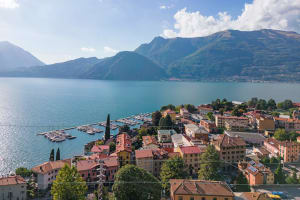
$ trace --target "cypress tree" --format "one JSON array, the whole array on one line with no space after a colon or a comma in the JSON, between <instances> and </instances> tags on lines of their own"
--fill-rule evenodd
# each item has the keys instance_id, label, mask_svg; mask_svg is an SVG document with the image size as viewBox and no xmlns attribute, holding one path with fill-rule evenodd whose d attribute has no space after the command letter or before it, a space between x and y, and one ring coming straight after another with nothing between
<instances>
[{"instance_id":1,"label":"cypress tree","mask_svg":"<svg viewBox=\"0 0 300 200\"><path fill-rule=\"evenodd\" d=\"M106 142L109 138L110 140L110 114L108 114L107 119L105 131L105 140Z\"/></svg>"},{"instance_id":2,"label":"cypress tree","mask_svg":"<svg viewBox=\"0 0 300 200\"><path fill-rule=\"evenodd\" d=\"M54 161L54 149L52 149L50 155L49 161Z\"/></svg>"},{"instance_id":3,"label":"cypress tree","mask_svg":"<svg viewBox=\"0 0 300 200\"><path fill-rule=\"evenodd\" d=\"M58 147L56 154L56 160L60 160L60 149Z\"/></svg>"}]
</instances>

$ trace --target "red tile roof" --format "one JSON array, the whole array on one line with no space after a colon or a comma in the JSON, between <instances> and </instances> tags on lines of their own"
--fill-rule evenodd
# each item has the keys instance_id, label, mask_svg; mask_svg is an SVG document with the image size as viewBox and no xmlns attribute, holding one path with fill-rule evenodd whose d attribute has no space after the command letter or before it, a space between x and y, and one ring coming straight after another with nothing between
<instances>
[{"instance_id":1,"label":"red tile roof","mask_svg":"<svg viewBox=\"0 0 300 200\"><path fill-rule=\"evenodd\" d=\"M63 167L67 164L67 165L71 166L71 159L65 159L67 160L52 161L46 162L40 165L36 166L32 168L32 171L36 173L45 174L53 170L60 169Z\"/></svg>"},{"instance_id":2,"label":"red tile roof","mask_svg":"<svg viewBox=\"0 0 300 200\"><path fill-rule=\"evenodd\" d=\"M156 144L157 146L158 143L155 137L156 136L144 136L142 137L143 141L143 144L147 146L148 145L152 144Z\"/></svg>"},{"instance_id":3,"label":"red tile roof","mask_svg":"<svg viewBox=\"0 0 300 200\"><path fill-rule=\"evenodd\" d=\"M181 147L180 148L181 152L184 154L199 154L205 152L206 148L204 147L205 148L201 148L197 146L189 146L183 147L185 146Z\"/></svg>"},{"instance_id":4,"label":"red tile roof","mask_svg":"<svg viewBox=\"0 0 300 200\"><path fill-rule=\"evenodd\" d=\"M118 158L116 157L110 157L103 159L104 163L105 166L108 167L118 167Z\"/></svg>"},{"instance_id":5,"label":"red tile roof","mask_svg":"<svg viewBox=\"0 0 300 200\"><path fill-rule=\"evenodd\" d=\"M15 176L10 176L4 177L0 177L0 186L14 185L21 184L26 184L26 181L21 176L17 175Z\"/></svg>"},{"instance_id":6,"label":"red tile roof","mask_svg":"<svg viewBox=\"0 0 300 200\"><path fill-rule=\"evenodd\" d=\"M93 160L78 160L76 166L78 171L82 171L91 170L100 164L97 161Z\"/></svg>"},{"instance_id":7,"label":"red tile roof","mask_svg":"<svg viewBox=\"0 0 300 200\"><path fill-rule=\"evenodd\" d=\"M226 147L239 146L246 146L246 144L244 140L242 138L238 137L231 137L225 134L223 134L218 136L216 141L214 141L214 144L218 146Z\"/></svg>"},{"instance_id":8,"label":"red tile roof","mask_svg":"<svg viewBox=\"0 0 300 200\"><path fill-rule=\"evenodd\" d=\"M132 151L131 146L131 141L130 137L127 133L123 133L123 134L118 135L116 141L116 151L117 153L121 151L126 151L130 152Z\"/></svg>"},{"instance_id":9,"label":"red tile roof","mask_svg":"<svg viewBox=\"0 0 300 200\"><path fill-rule=\"evenodd\" d=\"M106 158L109 156L106 154L101 153L99 154L93 154L87 158L91 159L89 160L101 159Z\"/></svg>"},{"instance_id":10,"label":"red tile roof","mask_svg":"<svg viewBox=\"0 0 300 200\"><path fill-rule=\"evenodd\" d=\"M152 158L153 157L152 150L150 149L145 149L141 150L135 150L136 159L148 158Z\"/></svg>"},{"instance_id":11,"label":"red tile roof","mask_svg":"<svg viewBox=\"0 0 300 200\"><path fill-rule=\"evenodd\" d=\"M109 151L109 145L94 145L91 150L92 153L102 153L104 151Z\"/></svg>"},{"instance_id":12,"label":"red tile roof","mask_svg":"<svg viewBox=\"0 0 300 200\"><path fill-rule=\"evenodd\" d=\"M232 191L228 185L224 182L215 181L195 180L174 179L170 180L171 189L171 193L174 195L191 195L212 196L221 196L234 197L234 195Z\"/></svg>"}]
</instances>

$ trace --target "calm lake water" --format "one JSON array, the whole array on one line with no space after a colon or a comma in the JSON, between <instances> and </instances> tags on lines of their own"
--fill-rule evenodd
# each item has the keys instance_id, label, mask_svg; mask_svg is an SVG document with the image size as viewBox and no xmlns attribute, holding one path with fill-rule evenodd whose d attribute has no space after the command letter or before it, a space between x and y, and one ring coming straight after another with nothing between
<instances>
[{"instance_id":1,"label":"calm lake water","mask_svg":"<svg viewBox=\"0 0 300 200\"><path fill-rule=\"evenodd\" d=\"M167 104L184 104L189 103L197 105L204 103L208 103L217 98L225 98L232 100L244 101L254 96L267 99L272 98L278 101L288 98L295 101L300 101L300 84L276 83L219 83L187 82L151 82L117 81L82 80L49 79L31 78L0 78L0 174L7 173L20 166L30 167L48 160L51 149L59 147L63 158L67 158L75 155L82 154L84 144L94 140L103 135L101 134L91 136L75 130L69 132L78 137L76 139L63 142L64 143L51 143L42 136L36 136L37 133L61 128L81 125L106 120L107 113L110 113L112 119L116 119L127 116L144 112L152 112Z\"/></svg>"}]
</instances>

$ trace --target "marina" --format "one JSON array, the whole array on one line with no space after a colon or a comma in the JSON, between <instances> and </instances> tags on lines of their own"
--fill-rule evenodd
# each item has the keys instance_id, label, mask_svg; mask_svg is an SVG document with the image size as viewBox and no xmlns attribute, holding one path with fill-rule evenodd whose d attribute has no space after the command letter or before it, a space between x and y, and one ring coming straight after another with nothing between
<instances>
[{"instance_id":1,"label":"marina","mask_svg":"<svg viewBox=\"0 0 300 200\"><path fill-rule=\"evenodd\" d=\"M39 133L36 135L42 135L50 141L53 142L62 142L68 140L74 139L77 137L67 133L66 132L66 131L75 130L86 133L90 135L94 135L97 133L101 133L105 131L101 129L100 128L101 127L106 127L106 121L101 121L103 122L100 122L84 125L67 128L46 132ZM111 130L117 130L120 126L125 125L132 127L136 126L144 122L151 122L152 120L150 117L152 113L140 113L142 114L134 115L116 120L111 120L110 127ZM97 128L93 127L95 126L99 126L99 128Z\"/></svg>"}]
</instances>

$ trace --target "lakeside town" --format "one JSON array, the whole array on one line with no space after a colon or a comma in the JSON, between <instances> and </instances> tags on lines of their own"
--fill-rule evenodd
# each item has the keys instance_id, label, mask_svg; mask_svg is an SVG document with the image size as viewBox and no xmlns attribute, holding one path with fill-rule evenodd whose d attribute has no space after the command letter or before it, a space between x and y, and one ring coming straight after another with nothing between
<instances>
[{"instance_id":1,"label":"lakeside town","mask_svg":"<svg viewBox=\"0 0 300 200\"><path fill-rule=\"evenodd\" d=\"M96 124L105 127L105 132L90 125L73 127L88 134L92 134L104 132L104 136L83 146L83 155L66 158L61 158L59 149L49 149L50 159L30 169L18 168L14 173L0 176L0 199L51 199L55 197L62 199L154 199L189 200L274 199L293 199L300 198L300 103L287 100L280 102L276 102L272 99L268 100L253 98L246 102L232 101L224 99L218 99L208 104L196 106L191 104L162 106L161 110L112 121L109 114L106 122L100 122ZM40 134L54 142L61 142L67 139L76 139L62 129ZM110 131L118 129L118 135L112 135Z\"/></svg>"}]
</instances>

